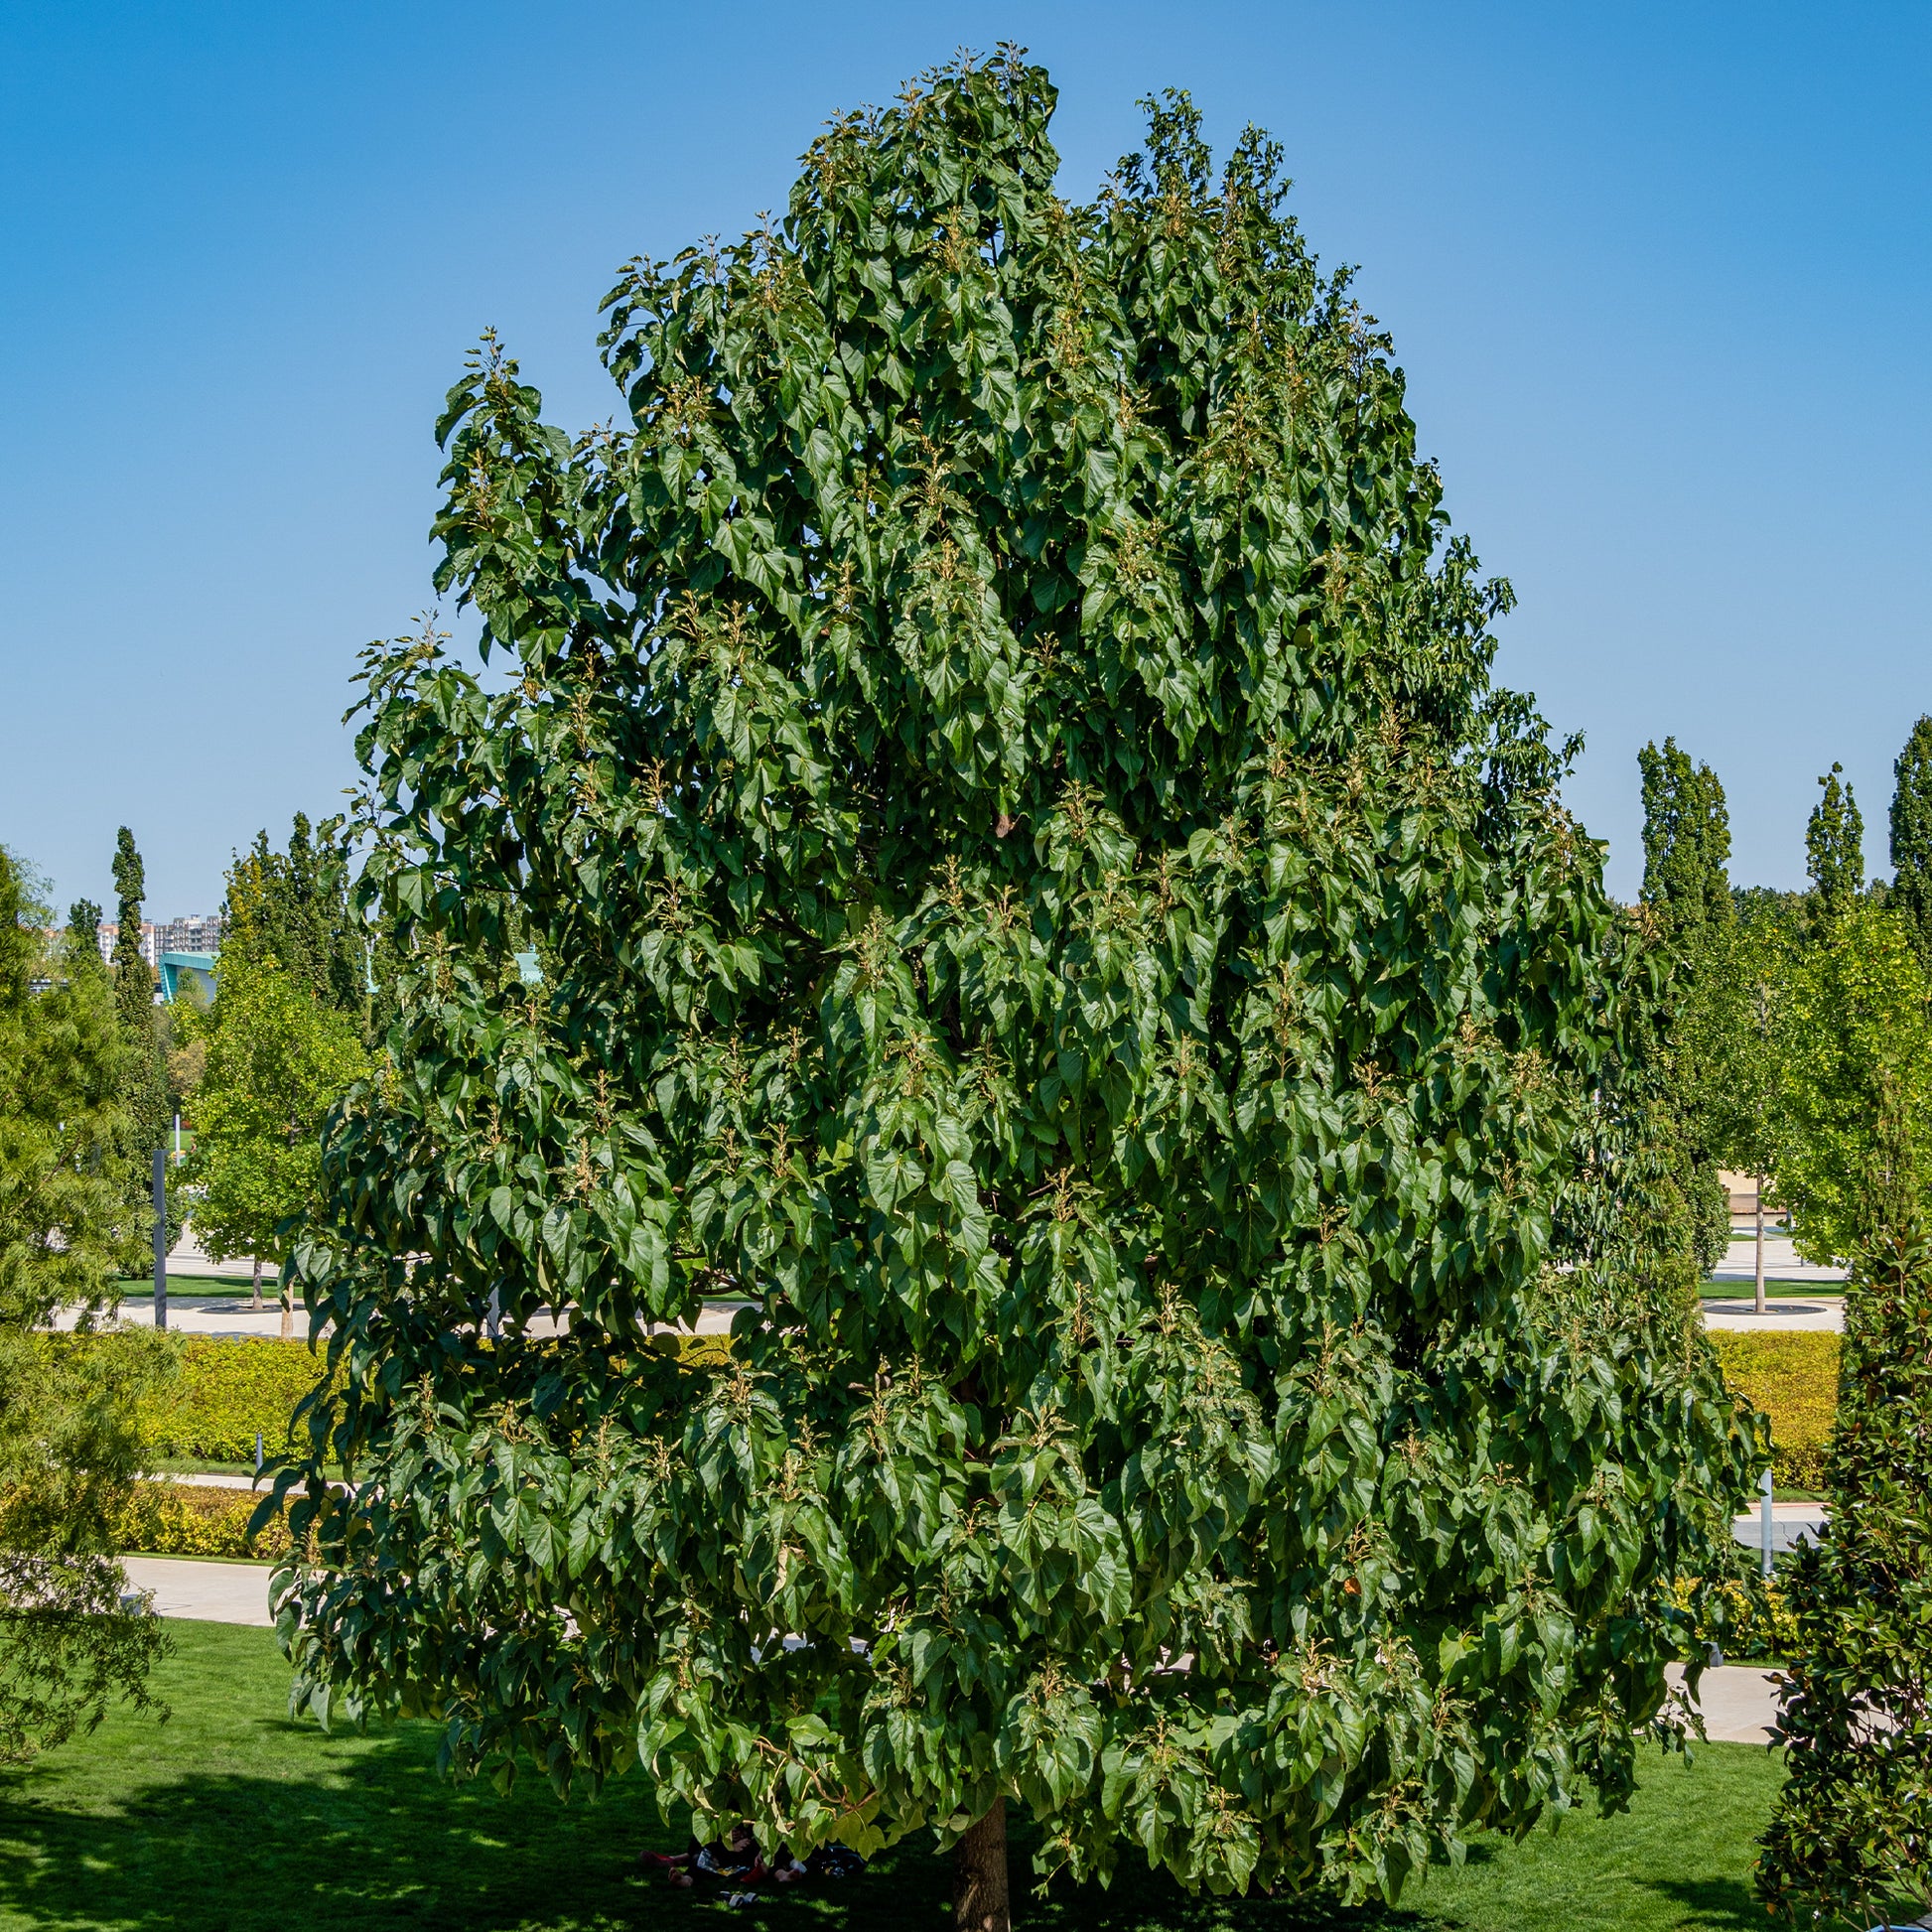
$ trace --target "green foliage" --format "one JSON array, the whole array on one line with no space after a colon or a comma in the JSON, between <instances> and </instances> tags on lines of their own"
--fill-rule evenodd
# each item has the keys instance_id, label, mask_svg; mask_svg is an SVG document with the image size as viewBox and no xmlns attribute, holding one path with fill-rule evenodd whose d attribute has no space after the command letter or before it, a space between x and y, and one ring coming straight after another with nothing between
<instances>
[{"instance_id":1,"label":"green foliage","mask_svg":"<svg viewBox=\"0 0 1932 1932\"><path fill-rule=\"evenodd\" d=\"M139 949L145 883L144 866L129 827L118 829L113 875L118 897L117 928L111 967L122 1041L121 1090L122 1135L117 1166L127 1206L127 1231L118 1266L126 1273L140 1273L151 1250L153 1223L152 1155L166 1145L171 1119L170 1093L155 993L155 973ZM179 1214L171 1212L170 1240L179 1232Z\"/></svg>"},{"instance_id":2,"label":"green foliage","mask_svg":"<svg viewBox=\"0 0 1932 1932\"><path fill-rule=\"evenodd\" d=\"M1914 1140L1932 1135L1932 993L1912 943L1911 930L1896 912L1862 901L1821 932L1789 967L1781 1076L1784 1122L1776 1170L1778 1197L1794 1209L1794 1244L1804 1258L1825 1263L1854 1255L1863 1234L1864 1190L1877 1144L1878 1123L1888 1110L1898 1112Z\"/></svg>"},{"instance_id":3,"label":"green foliage","mask_svg":"<svg viewBox=\"0 0 1932 1932\"><path fill-rule=\"evenodd\" d=\"M1660 752L1653 742L1639 751L1645 866L1641 895L1644 903L1655 908L1680 947L1688 951L1712 928L1726 926L1734 916L1727 867L1730 845L1726 805L1722 784L1709 764L1692 765L1689 756L1669 737Z\"/></svg>"},{"instance_id":4,"label":"green foliage","mask_svg":"<svg viewBox=\"0 0 1932 1932\"><path fill-rule=\"evenodd\" d=\"M1727 1385L1766 1417L1769 1426L1774 1481L1782 1487L1818 1490L1824 1481L1825 1460L1838 1401L1840 1336L1824 1331L1714 1330L1709 1336Z\"/></svg>"},{"instance_id":5,"label":"green foliage","mask_svg":"<svg viewBox=\"0 0 1932 1932\"><path fill-rule=\"evenodd\" d=\"M254 1491L148 1480L133 1485L114 1514L112 1531L116 1548L124 1552L210 1558L272 1560L287 1554L290 1542L285 1516L271 1511L259 1525L255 1521L261 1498Z\"/></svg>"},{"instance_id":6,"label":"green foliage","mask_svg":"<svg viewBox=\"0 0 1932 1932\"><path fill-rule=\"evenodd\" d=\"M1701 1009L1721 993L1717 983L1724 974L1736 920L1726 868L1729 851L1727 811L1722 784L1709 764L1693 766L1687 755L1668 737L1661 751L1652 743L1639 752L1645 859L1642 902L1655 924L1668 971L1667 990L1644 1053L1668 1161L1683 1200L1685 1233L1702 1273L1720 1262L1729 1238L1728 1200L1717 1170L1723 1155L1712 1127L1715 1103Z\"/></svg>"},{"instance_id":7,"label":"green foliage","mask_svg":"<svg viewBox=\"0 0 1932 1932\"><path fill-rule=\"evenodd\" d=\"M1802 1552L1786 1584L1798 1647L1781 1716L1789 1780L1763 1845L1757 1883L1773 1910L1801 1921L1858 1910L1862 1925L1890 1894L1910 1893L1932 1908L1932 1870L1924 1849L1932 1838L1932 1577L1925 1560L1932 1501L1932 1251L1916 1201L1862 1250L1849 1296L1838 1422L1826 1469L1832 1509L1829 1531L1818 1548Z\"/></svg>"},{"instance_id":8,"label":"green foliage","mask_svg":"<svg viewBox=\"0 0 1932 1932\"><path fill-rule=\"evenodd\" d=\"M282 1454L290 1446L290 1419L326 1372L305 1342L261 1338L231 1339L192 1335L183 1343L180 1373L144 1403L138 1420L145 1454L150 1458L201 1459L235 1462L252 1461L258 1432L267 1456ZM118 1344L120 1337L108 1337L96 1345Z\"/></svg>"},{"instance_id":9,"label":"green foliage","mask_svg":"<svg viewBox=\"0 0 1932 1932\"><path fill-rule=\"evenodd\" d=\"M1759 1176L1779 1175L1790 1124L1785 1091L1796 950L1791 929L1773 908L1752 902L1744 914L1709 934L1699 954L1696 973L1679 1014L1676 1031L1677 1063L1700 1145L1722 1167Z\"/></svg>"},{"instance_id":10,"label":"green foliage","mask_svg":"<svg viewBox=\"0 0 1932 1932\"><path fill-rule=\"evenodd\" d=\"M1696 1325L1689 1258L1648 1243L1649 1127L1621 1081L1621 1035L1652 974L1555 789L1563 767L1527 700L1490 688L1488 619L1508 601L1446 526L1387 346L1283 212L1278 152L1251 132L1217 178L1184 98L1170 98L1095 205L1058 200L1046 75L1010 57L952 69L816 142L781 226L625 273L604 342L625 425L572 442L493 346L450 396L441 584L478 607L514 675L485 685L431 635L368 653L369 891L409 940L392 1063L331 1120L326 1211L297 1260L343 1383L315 1408L280 1611L302 1698L439 1714L458 1769L535 1759L561 1785L646 1762L664 1794L793 1844L956 1835L1004 1794L1042 1820L1041 1866L1103 1876L1126 1855L1217 1892L1259 1884L1386 1892L1473 1831L1631 1791L1634 1737L1661 1711L1682 1580L1717 1563L1759 1453ZM714 1370L631 1348L636 1326L730 1288L757 1301ZM538 1307L569 1303L565 1342L522 1338Z\"/></svg>"},{"instance_id":11,"label":"green foliage","mask_svg":"<svg viewBox=\"0 0 1932 1932\"><path fill-rule=\"evenodd\" d=\"M1850 908L1863 891L1863 819L1850 783L1841 783L1842 765L1835 761L1830 773L1818 779L1823 793L1808 821L1806 835L1807 858L1814 905L1826 920L1834 919Z\"/></svg>"},{"instance_id":12,"label":"green foliage","mask_svg":"<svg viewBox=\"0 0 1932 1932\"><path fill-rule=\"evenodd\" d=\"M223 910L222 969L273 961L304 991L324 1005L363 1021L367 1014L365 934L348 901L348 862L342 818L333 818L314 829L304 813L294 817L287 852L275 851L263 830L229 871Z\"/></svg>"},{"instance_id":13,"label":"green foliage","mask_svg":"<svg viewBox=\"0 0 1932 1932\"><path fill-rule=\"evenodd\" d=\"M1932 973L1932 716L1920 716L1894 765L1895 787L1889 818L1889 851L1894 875L1887 903L1911 924L1922 964Z\"/></svg>"},{"instance_id":14,"label":"green foliage","mask_svg":"<svg viewBox=\"0 0 1932 1932\"><path fill-rule=\"evenodd\" d=\"M22 924L20 892L11 862L0 853L0 1762L28 1757L98 1722L112 1700L147 1703L145 1680L161 1639L146 1620L121 1613L112 1552L110 1513L138 1467L137 1399L167 1367L151 1337L104 1366L57 1362L38 1346L34 1330L63 1302L96 1308L109 1294L123 1198L110 1170L119 1128L119 1045L112 998L90 932L70 936L62 975L39 996L29 992L29 976L44 954L42 929Z\"/></svg>"},{"instance_id":15,"label":"green foliage","mask_svg":"<svg viewBox=\"0 0 1932 1932\"><path fill-rule=\"evenodd\" d=\"M194 1148L180 1174L192 1196L194 1225L205 1252L217 1261L236 1254L281 1260L286 1252L284 1226L309 1210L316 1198L321 1167L320 1131L325 1114L368 1067L355 1017L331 1006L270 956L229 956L224 946L220 987L196 1103Z\"/></svg>"}]
</instances>

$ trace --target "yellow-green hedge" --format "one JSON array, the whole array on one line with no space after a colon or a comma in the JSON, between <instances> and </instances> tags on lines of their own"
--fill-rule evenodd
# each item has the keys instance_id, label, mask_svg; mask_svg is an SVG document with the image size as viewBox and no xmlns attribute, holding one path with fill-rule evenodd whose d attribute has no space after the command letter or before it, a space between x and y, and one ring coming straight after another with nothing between
<instances>
[{"instance_id":1,"label":"yellow-green hedge","mask_svg":"<svg viewBox=\"0 0 1932 1932\"><path fill-rule=\"evenodd\" d=\"M226 1339L195 1335L186 1340L180 1377L143 1410L142 1433L149 1449L156 1457L238 1462L252 1462L258 1430L269 1457L287 1449L289 1425L295 1408L323 1377L323 1365L304 1341L257 1338Z\"/></svg>"},{"instance_id":2,"label":"yellow-green hedge","mask_svg":"<svg viewBox=\"0 0 1932 1932\"><path fill-rule=\"evenodd\" d=\"M1780 1487L1816 1489L1822 1484L1824 1455L1834 1422L1837 1403L1840 1339L1836 1333L1804 1331L1713 1330L1709 1334L1727 1383L1768 1414L1771 1423L1774 1479Z\"/></svg>"},{"instance_id":3,"label":"yellow-green hedge","mask_svg":"<svg viewBox=\"0 0 1932 1932\"><path fill-rule=\"evenodd\" d=\"M251 1543L245 1532L260 1495L252 1491L154 1481L136 1483L115 1524L115 1545L121 1551L165 1555L272 1559L286 1553L290 1541L285 1518L277 1516Z\"/></svg>"}]
</instances>

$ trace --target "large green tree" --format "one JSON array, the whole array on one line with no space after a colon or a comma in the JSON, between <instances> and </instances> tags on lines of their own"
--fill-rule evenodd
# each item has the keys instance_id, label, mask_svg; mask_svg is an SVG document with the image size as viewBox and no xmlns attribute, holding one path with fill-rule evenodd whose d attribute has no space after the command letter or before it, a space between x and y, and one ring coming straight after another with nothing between
<instances>
[{"instance_id":1,"label":"large green tree","mask_svg":"<svg viewBox=\"0 0 1932 1932\"><path fill-rule=\"evenodd\" d=\"M1699 1266L1707 1272L1722 1259L1729 1237L1729 1199L1720 1178L1715 1084L1723 1072L1701 1049L1715 1042L1690 1010L1705 995L1715 995L1736 919L1727 869L1730 845L1727 810L1722 783L1709 763L1695 765L1672 737L1660 749L1649 743L1639 752L1645 864L1640 899L1658 928L1659 951L1668 968L1667 994L1657 1009L1655 1034L1646 1058L1667 1129L1672 1171Z\"/></svg>"},{"instance_id":2,"label":"large green tree","mask_svg":"<svg viewBox=\"0 0 1932 1932\"><path fill-rule=\"evenodd\" d=\"M1911 923L1922 963L1932 972L1932 716L1920 716L1894 765L1895 787L1889 813L1889 855L1895 872L1887 902Z\"/></svg>"},{"instance_id":3,"label":"large green tree","mask_svg":"<svg viewBox=\"0 0 1932 1932\"><path fill-rule=\"evenodd\" d=\"M113 1509L140 1467L135 1398L167 1364L162 1339L137 1337L120 1353L52 1351L38 1330L61 1306L91 1314L110 1301L127 1203L119 1173L122 1046L112 989L99 957L96 926L70 923L64 951L49 958L41 926L22 922L19 881L11 860L0 850L0 1762L22 1759L97 1722L113 1701L148 1705L147 1672L163 1646L159 1623L127 1611L109 1530Z\"/></svg>"},{"instance_id":4,"label":"large green tree","mask_svg":"<svg viewBox=\"0 0 1932 1932\"><path fill-rule=\"evenodd\" d=\"M459 1768L536 1760L561 1784L644 1764L711 1831L747 1816L766 1841L876 1843L926 1826L962 1847L959 1924L1004 1922L1004 1805L1039 1819L1042 1867L1103 1876L1127 1854L1216 1890L1263 1883L1386 1892L1467 1833L1631 1789L1634 1741L1662 1711L1681 1580L1713 1573L1756 1453L1688 1309L1689 1257L1656 1252L1638 1200L1648 1133L1622 1082L1621 1030L1653 968L1600 886L1601 855L1559 804L1560 762L1527 701L1491 687L1489 620L1508 600L1448 530L1383 336L1311 257L1284 207L1277 150L1251 131L1215 173L1184 97L1154 106L1148 143L1088 206L1058 198L1046 75L1013 55L945 70L817 140L783 218L738 243L631 266L606 306L622 426L571 439L492 345L449 397L441 584L483 616L488 683L430 634L368 653L369 889L409 940L391 1061L333 1121L326 1211L297 1262L343 1382L317 1404L277 1601L301 1696L437 1713ZM642 1320L688 1321L707 1293L748 1298L725 1367L644 1346Z\"/></svg>"}]
</instances>

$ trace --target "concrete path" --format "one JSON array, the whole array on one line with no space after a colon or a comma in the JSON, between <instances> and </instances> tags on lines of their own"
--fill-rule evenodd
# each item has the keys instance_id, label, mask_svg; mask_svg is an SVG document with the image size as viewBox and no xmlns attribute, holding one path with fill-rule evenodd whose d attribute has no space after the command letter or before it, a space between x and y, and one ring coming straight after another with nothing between
<instances>
[{"instance_id":1,"label":"concrete path","mask_svg":"<svg viewBox=\"0 0 1932 1932\"><path fill-rule=\"evenodd\" d=\"M1703 1671L1697 1705L1704 1716L1708 1737L1715 1741L1770 1743L1777 1706L1776 1673L1736 1666L1725 1666ZM1683 1665L1668 1665L1667 1675L1674 1689L1683 1687Z\"/></svg>"},{"instance_id":2,"label":"concrete path","mask_svg":"<svg viewBox=\"0 0 1932 1932\"><path fill-rule=\"evenodd\" d=\"M1765 1245L1767 1280L1818 1282L1822 1288L1827 1284L1843 1285L1848 1271L1841 1267L1821 1265L1800 1261L1790 1236L1767 1234ZM1741 1236L1734 1230L1724 1259L1713 1272L1715 1280L1724 1283L1754 1281L1755 1236Z\"/></svg>"},{"instance_id":3,"label":"concrete path","mask_svg":"<svg viewBox=\"0 0 1932 1932\"><path fill-rule=\"evenodd\" d=\"M131 1589L151 1592L154 1611L163 1616L266 1627L273 1625L267 1602L270 1566L161 1557L125 1556L120 1560Z\"/></svg>"},{"instance_id":4,"label":"concrete path","mask_svg":"<svg viewBox=\"0 0 1932 1932\"><path fill-rule=\"evenodd\" d=\"M1772 1503L1772 1548L1775 1555L1789 1551L1801 1540L1819 1542L1829 1519L1828 1506L1821 1502L1788 1501ZM1733 1535L1737 1542L1753 1550L1762 1549L1761 1505L1747 1514L1740 1514L1733 1519Z\"/></svg>"}]
</instances>

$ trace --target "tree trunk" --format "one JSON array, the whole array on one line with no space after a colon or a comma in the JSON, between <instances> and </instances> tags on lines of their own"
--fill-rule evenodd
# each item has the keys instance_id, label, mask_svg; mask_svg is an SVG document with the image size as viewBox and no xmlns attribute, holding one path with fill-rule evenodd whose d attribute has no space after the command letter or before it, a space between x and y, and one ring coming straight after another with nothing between
<instances>
[{"instance_id":1,"label":"tree trunk","mask_svg":"<svg viewBox=\"0 0 1932 1932\"><path fill-rule=\"evenodd\" d=\"M280 1328L281 1338L290 1338L292 1323L292 1304L291 1285L287 1279L286 1262L278 1266L278 1282L281 1310L281 1321Z\"/></svg>"},{"instance_id":2,"label":"tree trunk","mask_svg":"<svg viewBox=\"0 0 1932 1932\"><path fill-rule=\"evenodd\" d=\"M954 1851L954 1932L1010 1932L1011 1923L1009 1900L1005 1799L1001 1799L958 1841Z\"/></svg>"},{"instance_id":3,"label":"tree trunk","mask_svg":"<svg viewBox=\"0 0 1932 1932\"><path fill-rule=\"evenodd\" d=\"M263 1307L261 1287L263 1269L261 1260L258 1256L253 1259L253 1274L252 1297L249 1307L253 1311L259 1311Z\"/></svg>"},{"instance_id":4,"label":"tree trunk","mask_svg":"<svg viewBox=\"0 0 1932 1932\"><path fill-rule=\"evenodd\" d=\"M1756 1175L1755 1222L1755 1312L1762 1315L1766 1311L1765 1287L1764 1210L1763 1195L1765 1175Z\"/></svg>"}]
</instances>

